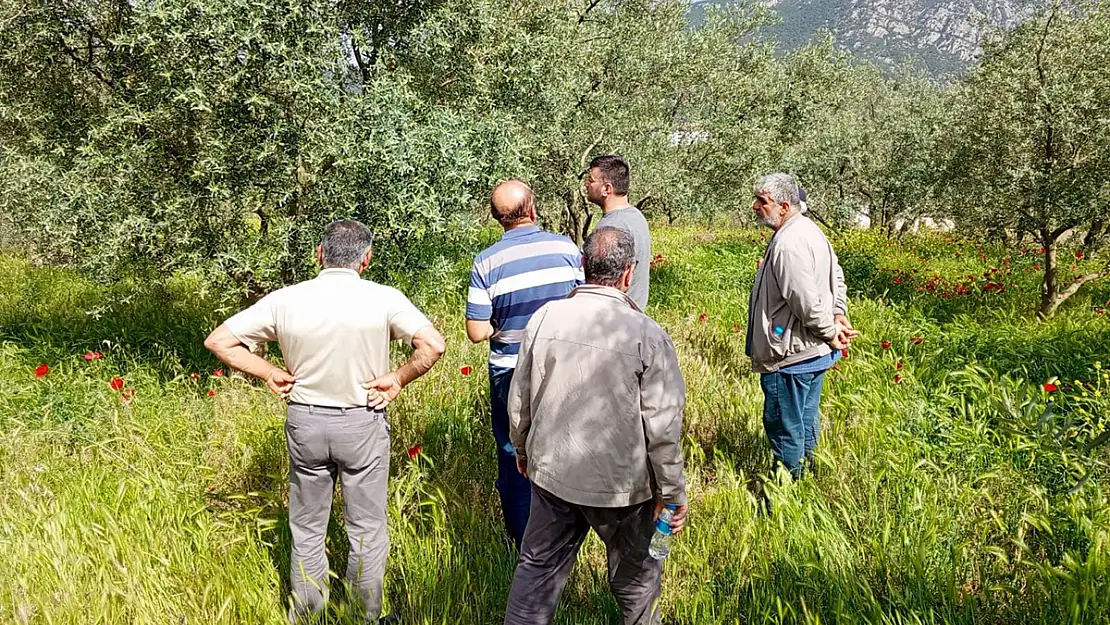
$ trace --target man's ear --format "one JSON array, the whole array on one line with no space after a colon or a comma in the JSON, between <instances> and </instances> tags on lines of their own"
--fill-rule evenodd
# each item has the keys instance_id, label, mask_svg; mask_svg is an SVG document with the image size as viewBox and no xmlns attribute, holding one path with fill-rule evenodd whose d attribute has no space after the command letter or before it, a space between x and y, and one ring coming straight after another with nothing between
<instances>
[{"instance_id":1,"label":"man's ear","mask_svg":"<svg viewBox=\"0 0 1110 625\"><path fill-rule=\"evenodd\" d=\"M633 276L635 269L635 264L629 264L622 276L622 283L626 290L630 288Z\"/></svg>"},{"instance_id":2,"label":"man's ear","mask_svg":"<svg viewBox=\"0 0 1110 625\"><path fill-rule=\"evenodd\" d=\"M324 264L323 259L323 250L322 244L317 246L316 251L316 258L320 266L323 267Z\"/></svg>"},{"instance_id":3,"label":"man's ear","mask_svg":"<svg viewBox=\"0 0 1110 625\"><path fill-rule=\"evenodd\" d=\"M361 268L360 273L365 270L370 266L372 258L372 248L366 251L360 264Z\"/></svg>"}]
</instances>

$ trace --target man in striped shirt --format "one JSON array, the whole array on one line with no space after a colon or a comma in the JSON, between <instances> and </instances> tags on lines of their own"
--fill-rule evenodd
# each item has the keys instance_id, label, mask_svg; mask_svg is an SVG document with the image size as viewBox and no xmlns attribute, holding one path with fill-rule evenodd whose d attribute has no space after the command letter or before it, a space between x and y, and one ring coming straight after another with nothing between
<instances>
[{"instance_id":1,"label":"man in striped shirt","mask_svg":"<svg viewBox=\"0 0 1110 625\"><path fill-rule=\"evenodd\" d=\"M471 272L466 311L466 326L468 338L475 343L490 341L489 373L492 426L497 446L498 474L496 485L500 495L507 531L519 548L527 524L531 499L531 483L516 470L516 451L509 437L508 394L524 329L535 312L549 301L563 298L584 281L580 250L569 238L543 231L536 224L536 212L533 193L527 185L517 180L509 180L497 186L491 194L491 214L505 230L501 240L483 251L476 258Z\"/></svg>"}]
</instances>

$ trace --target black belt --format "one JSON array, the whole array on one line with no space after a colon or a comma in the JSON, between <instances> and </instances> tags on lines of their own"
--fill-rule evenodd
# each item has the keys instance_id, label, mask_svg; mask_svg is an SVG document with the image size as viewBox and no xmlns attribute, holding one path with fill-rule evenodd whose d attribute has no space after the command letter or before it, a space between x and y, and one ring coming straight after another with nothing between
<instances>
[{"instance_id":1,"label":"black belt","mask_svg":"<svg viewBox=\"0 0 1110 625\"><path fill-rule=\"evenodd\" d=\"M289 402L289 406L298 406L307 409L310 414L317 414L315 413L343 415L353 414L359 412L365 412L377 415L384 415L386 410L382 409L372 408L368 406L340 407L315 405L293 402Z\"/></svg>"}]
</instances>

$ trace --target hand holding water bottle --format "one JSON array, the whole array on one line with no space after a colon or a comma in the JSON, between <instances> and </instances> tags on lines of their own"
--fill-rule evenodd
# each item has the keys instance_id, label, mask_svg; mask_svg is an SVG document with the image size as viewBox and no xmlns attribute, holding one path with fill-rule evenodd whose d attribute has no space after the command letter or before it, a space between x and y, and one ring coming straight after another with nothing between
<instances>
[{"instance_id":1,"label":"hand holding water bottle","mask_svg":"<svg viewBox=\"0 0 1110 625\"><path fill-rule=\"evenodd\" d=\"M688 506L684 504L682 505L675 505L672 509L673 513L670 525L672 534L678 534L684 526L688 510ZM657 521L661 512L668 506L658 498L655 503L655 508L653 521Z\"/></svg>"},{"instance_id":2,"label":"hand holding water bottle","mask_svg":"<svg viewBox=\"0 0 1110 625\"><path fill-rule=\"evenodd\" d=\"M687 505L667 505L657 501L655 515L655 529L649 547L649 553L654 559L661 560L666 558L670 551L673 535L681 531L688 509Z\"/></svg>"}]
</instances>

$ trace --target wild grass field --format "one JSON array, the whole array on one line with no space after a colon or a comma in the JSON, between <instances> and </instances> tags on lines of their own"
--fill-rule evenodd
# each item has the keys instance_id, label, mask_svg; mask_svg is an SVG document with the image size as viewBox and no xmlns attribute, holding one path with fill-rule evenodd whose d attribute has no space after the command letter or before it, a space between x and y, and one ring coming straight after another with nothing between
<instances>
[{"instance_id":1,"label":"wild grass field","mask_svg":"<svg viewBox=\"0 0 1110 625\"><path fill-rule=\"evenodd\" d=\"M656 227L650 312L675 338L688 388L684 446L692 501L689 525L666 564L662 602L666 622L678 624L819 623L1106 623L1110 616L1110 503L1107 499L1110 377L1109 283L1088 285L1049 322L1037 322L1038 254L933 235L894 240L860 231L834 237L851 291L851 318L863 334L829 377L822 409L823 427L817 474L793 484L769 480L758 381L742 351L748 291L766 234L753 230ZM282 404L261 386L224 374L202 346L203 337L233 310L210 286L187 274L155 285L127 281L100 284L14 256L0 256L0 623L283 623L289 553ZM431 287L411 294L449 338L449 352L430 374L405 390L394 408L387 605L410 624L500 624L515 557L506 546L493 480L496 470L487 414L486 348L465 341L462 316L468 258L462 258ZM591 538L565 594L559 624L616 623L616 604L608 595L600 543ZM338 498L328 543L332 565L343 567L346 550ZM338 595L328 622L354 623L358 613ZM760 513L761 492L772 500L773 514Z\"/></svg>"}]
</instances>

